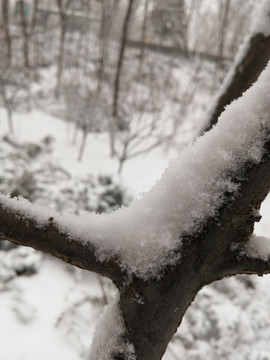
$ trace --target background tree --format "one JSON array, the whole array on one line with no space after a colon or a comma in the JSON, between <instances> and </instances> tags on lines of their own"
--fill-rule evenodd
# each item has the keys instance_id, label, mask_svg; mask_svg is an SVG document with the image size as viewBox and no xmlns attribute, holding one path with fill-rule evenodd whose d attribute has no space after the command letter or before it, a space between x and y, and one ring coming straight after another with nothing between
<instances>
[{"instance_id":1,"label":"background tree","mask_svg":"<svg viewBox=\"0 0 270 360\"><path fill-rule=\"evenodd\" d=\"M154 25L154 29L157 35L166 43L168 40L181 49L186 49L186 19L185 2L182 0L171 0L165 3L161 1L155 2L151 15L152 20Z\"/></svg>"},{"instance_id":2,"label":"background tree","mask_svg":"<svg viewBox=\"0 0 270 360\"><path fill-rule=\"evenodd\" d=\"M5 41L7 52L6 51L7 65L9 66L11 65L12 55L12 46L11 42L10 25L9 19L10 17L9 12L9 7L10 5L8 0L3 0L2 2L1 0L2 14L2 18L4 30L5 37Z\"/></svg>"}]
</instances>

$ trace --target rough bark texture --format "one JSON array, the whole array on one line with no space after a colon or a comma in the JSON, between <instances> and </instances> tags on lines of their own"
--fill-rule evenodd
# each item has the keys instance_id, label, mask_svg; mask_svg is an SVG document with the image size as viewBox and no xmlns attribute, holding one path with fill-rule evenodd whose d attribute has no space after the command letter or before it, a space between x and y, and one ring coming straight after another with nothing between
<instances>
[{"instance_id":1,"label":"rough bark texture","mask_svg":"<svg viewBox=\"0 0 270 360\"><path fill-rule=\"evenodd\" d=\"M76 266L82 269L93 271L109 278L117 284L122 281L123 276L115 259L112 258L109 262L103 263L96 259L94 247L90 245L85 246L70 237L69 235L59 231L52 218L48 219L48 222L46 226L41 228L37 226L36 222L30 218L23 218L19 215L8 210L4 210L0 202L0 239L5 239L17 244L30 247L58 258L68 263Z\"/></svg>"},{"instance_id":2,"label":"rough bark texture","mask_svg":"<svg viewBox=\"0 0 270 360\"><path fill-rule=\"evenodd\" d=\"M119 93L120 79L123 61L124 53L126 46L128 31L129 24L132 12L132 8L134 1L135 0L129 0L128 8L126 13L123 27L122 32L122 37L121 42L118 59L117 66L116 74L114 84L113 104L112 107L112 115L115 119L116 118L118 114L118 101Z\"/></svg>"},{"instance_id":3,"label":"rough bark texture","mask_svg":"<svg viewBox=\"0 0 270 360\"><path fill-rule=\"evenodd\" d=\"M165 351L168 343L180 324L184 314L199 290L205 285L228 276L239 274L262 274L270 272L270 262L240 257L238 252L232 251L232 244L245 244L253 232L254 224L260 217L255 213L270 190L270 144L267 144L268 152L263 161L258 165L250 166L248 163L239 176L243 178L238 196L233 199L228 193L228 201L220 210L219 217L215 219L210 219L202 231L195 236L187 237L184 241L184 245L181 251L182 256L179 264L172 268L167 269L161 279L145 282L136 278L128 287L123 287L120 292L120 305L128 330L127 339L134 344L136 356L139 360L156 360L161 358Z\"/></svg>"},{"instance_id":4,"label":"rough bark texture","mask_svg":"<svg viewBox=\"0 0 270 360\"><path fill-rule=\"evenodd\" d=\"M216 124L219 117L226 105L227 105L242 95L257 79L269 60L270 56L270 36L266 36L262 34L256 34L250 38L245 51L243 55L235 65L234 68L234 75L229 79L224 80L228 83L218 98L210 114L206 125L202 131L202 134L212 128L212 126Z\"/></svg>"},{"instance_id":5,"label":"rough bark texture","mask_svg":"<svg viewBox=\"0 0 270 360\"><path fill-rule=\"evenodd\" d=\"M181 252L181 259L175 266L166 268L160 278L145 280L128 276L118 266L116 258L112 258L109 262L102 263L96 259L94 246L90 245L86 247L71 238L66 234L60 233L53 219L48 219L48 223L42 228L38 228L31 218L24 219L6 210L0 204L0 236L18 244L29 246L46 253L50 254L78 267L96 272L112 279L119 289L120 295L119 305L122 312L126 327L125 339L133 344L137 358L141 360L156 360L161 359L171 338L177 329L185 312L200 289L205 285L222 278L240 273L261 275L270 272L270 261L264 261L241 256L239 250L249 239L253 232L254 224L260 217L257 212L262 202L270 189L270 143L267 142L265 156L259 164L253 165L246 163L239 173L232 175L240 187L236 198L227 193L227 201L219 211L219 216L214 219L209 219L201 231L195 235L184 237ZM127 359L126 355L120 353L115 355L114 359ZM233 244L238 244L235 250L231 249Z\"/></svg>"}]
</instances>

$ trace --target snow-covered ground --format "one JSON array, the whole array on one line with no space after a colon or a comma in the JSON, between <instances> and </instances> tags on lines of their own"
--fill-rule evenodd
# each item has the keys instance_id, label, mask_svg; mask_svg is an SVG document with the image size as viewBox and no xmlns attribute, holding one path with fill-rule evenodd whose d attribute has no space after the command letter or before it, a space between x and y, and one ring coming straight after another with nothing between
<instances>
[{"instance_id":1,"label":"snow-covered ground","mask_svg":"<svg viewBox=\"0 0 270 360\"><path fill-rule=\"evenodd\" d=\"M73 130L72 125L51 115L46 114L37 110L30 113L18 114L14 113L14 123L16 138L22 141L37 142L49 135L55 139L52 156L61 166L65 168L74 176L81 176L89 174L107 174L116 175L117 171L117 161L109 156L110 152L107 133L96 133L88 135L86 149L81 162L77 161L80 143L82 134L80 132L76 144L72 144L72 136ZM136 157L126 162L121 176L123 183L127 184L134 192L136 196L150 188L161 175L168 163L169 157L174 155L165 152L158 148L142 157ZM0 136L6 134L8 131L5 110L0 107Z\"/></svg>"}]
</instances>

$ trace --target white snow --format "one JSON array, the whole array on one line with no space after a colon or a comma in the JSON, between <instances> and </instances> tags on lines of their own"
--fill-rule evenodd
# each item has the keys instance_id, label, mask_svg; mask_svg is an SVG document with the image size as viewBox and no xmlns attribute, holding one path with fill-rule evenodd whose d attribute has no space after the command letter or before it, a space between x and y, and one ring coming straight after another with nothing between
<instances>
[{"instance_id":1,"label":"white snow","mask_svg":"<svg viewBox=\"0 0 270 360\"><path fill-rule=\"evenodd\" d=\"M112 254L120 256L120 264L131 273L135 273L146 278L157 274L164 265L177 260L172 252L181 246L180 235L186 233L191 234L198 230L205 220L215 215L225 199L225 192L237 193L238 185L231 180L231 174L237 172L246 161L259 162L263 153L263 146L268 134L270 123L269 115L270 107L270 65L261 76L258 82L243 95L239 100L232 103L221 116L218 125L204 137L199 139L193 146L185 149L177 159L172 162L160 181L138 201L128 208L124 208L109 215L99 215L93 214L78 218L72 217L61 219L59 226L72 236L85 242L90 241L96 244L98 257L102 260L108 259Z\"/></svg>"},{"instance_id":2,"label":"white snow","mask_svg":"<svg viewBox=\"0 0 270 360\"><path fill-rule=\"evenodd\" d=\"M102 315L100 319L93 338L90 350L89 360L111 360L114 354L122 351L125 355L125 359L130 360L135 360L134 349L133 345L129 343L125 343L122 338L125 332L125 328L124 323L119 307L118 306L119 298L118 295L112 303L105 307Z\"/></svg>"},{"instance_id":3,"label":"white snow","mask_svg":"<svg viewBox=\"0 0 270 360\"><path fill-rule=\"evenodd\" d=\"M258 236L254 235L253 234L244 248L241 252L241 254L245 255L251 258L257 258L262 260L265 261L269 260L270 256L270 239L266 237L262 236Z\"/></svg>"},{"instance_id":4,"label":"white snow","mask_svg":"<svg viewBox=\"0 0 270 360\"><path fill-rule=\"evenodd\" d=\"M117 256L120 264L128 273L147 278L158 275L165 265L175 262L179 257L179 252L173 253L181 247L181 235L193 233L199 229L207 219L216 215L219 208L226 199L225 191L235 195L238 189L238 183L231 181L232 173L236 174L246 162L258 163L263 153L263 146L269 135L270 120L269 116L270 108L270 64L256 83L239 99L228 106L220 118L218 125L204 137L198 139L194 145L185 149L178 158L172 161L160 181L147 193L143 197L128 208L124 208L108 215L90 214L78 217L73 215L61 217L55 217L55 222L59 229L79 241L85 243L89 241L95 245L97 257L104 262L112 256ZM49 216L47 212L32 210L30 205L24 201L9 200L4 200L4 205L14 207L14 211L41 222L41 227Z\"/></svg>"},{"instance_id":5,"label":"white snow","mask_svg":"<svg viewBox=\"0 0 270 360\"><path fill-rule=\"evenodd\" d=\"M31 204L29 200L23 198L22 196L11 198L0 193L0 203L2 208L12 213L16 214L16 216L22 219L27 221L29 219L34 220L36 227L41 228L48 224L50 218L55 214L53 210L33 204Z\"/></svg>"}]
</instances>

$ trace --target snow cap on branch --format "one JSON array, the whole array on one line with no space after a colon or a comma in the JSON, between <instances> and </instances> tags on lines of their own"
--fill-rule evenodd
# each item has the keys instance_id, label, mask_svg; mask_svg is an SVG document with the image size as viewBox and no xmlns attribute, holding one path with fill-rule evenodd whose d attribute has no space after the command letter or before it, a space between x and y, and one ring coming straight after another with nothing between
<instances>
[{"instance_id":1,"label":"snow cap on branch","mask_svg":"<svg viewBox=\"0 0 270 360\"><path fill-rule=\"evenodd\" d=\"M264 145L269 140L270 122L270 64L261 75L258 81L240 98L229 105L220 117L218 124L204 136L198 139L194 145L187 148L180 154L178 158L172 161L159 182L147 193L143 197L128 208L123 208L109 215L89 214L82 216L54 216L54 226L58 228L60 232L86 245L90 243L95 249L96 257L101 261L107 262L113 257L128 274L134 274L145 279L152 277L159 276L166 265L175 263L181 258L181 248L184 235L191 235L200 230L208 219L216 216L220 208L228 198L228 194L236 196L239 189L239 183L236 178L247 163L260 163L264 150ZM30 219L35 221L38 226L46 226L49 216L47 210L44 212L23 200L6 199L1 196L0 200L2 206L25 220Z\"/></svg>"},{"instance_id":2,"label":"snow cap on branch","mask_svg":"<svg viewBox=\"0 0 270 360\"><path fill-rule=\"evenodd\" d=\"M228 193L235 197L240 184L232 180L247 162L259 163L264 152L264 144L269 139L270 121L270 64L267 69L263 72L256 84L251 87L241 98L229 105L220 117L218 125L203 137L198 139L194 145L184 150L177 159L172 161L159 182L147 193L143 197L128 208L124 208L109 215L98 215L94 214L79 218L71 217L67 220L61 221L61 227L73 237L77 238L84 242L90 241L95 243L97 256L102 260L107 261L112 255L117 257L121 266L130 273L146 278L158 275L163 267L178 260L181 252L181 234L193 234L200 229L206 220L217 215L219 209L226 199Z\"/></svg>"}]
</instances>

